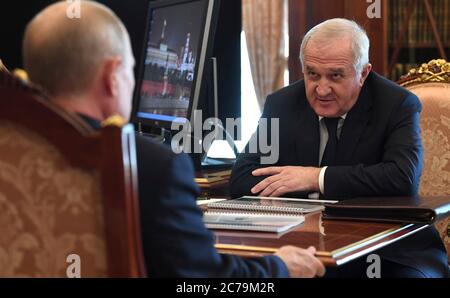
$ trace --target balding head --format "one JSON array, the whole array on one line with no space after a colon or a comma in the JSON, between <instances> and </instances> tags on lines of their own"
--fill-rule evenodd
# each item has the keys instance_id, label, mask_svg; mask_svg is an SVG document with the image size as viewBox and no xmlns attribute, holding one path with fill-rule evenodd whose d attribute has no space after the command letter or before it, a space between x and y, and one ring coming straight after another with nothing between
<instances>
[{"instance_id":1,"label":"balding head","mask_svg":"<svg viewBox=\"0 0 450 298\"><path fill-rule=\"evenodd\" d=\"M102 61L108 57L117 56L124 58L129 46L129 37L123 25L116 15L108 8L98 3L87 1L81 1L81 18L71 18L67 17L68 2L61 1L47 7L32 20L26 28L23 46L24 65L32 81L42 86L52 96L58 97L63 96L78 96L84 93L90 86L98 72Z\"/></svg>"}]
</instances>

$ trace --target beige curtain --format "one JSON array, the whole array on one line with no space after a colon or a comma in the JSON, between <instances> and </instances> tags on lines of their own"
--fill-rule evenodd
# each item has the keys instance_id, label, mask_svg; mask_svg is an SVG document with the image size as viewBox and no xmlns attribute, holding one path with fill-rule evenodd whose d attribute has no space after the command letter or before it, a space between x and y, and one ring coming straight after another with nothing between
<instances>
[{"instance_id":1,"label":"beige curtain","mask_svg":"<svg viewBox=\"0 0 450 298\"><path fill-rule=\"evenodd\" d=\"M283 18L284 4L284 0L243 0L243 28L246 35L251 70L258 102L262 109L267 95L283 86L283 80L286 61L284 54Z\"/></svg>"}]
</instances>

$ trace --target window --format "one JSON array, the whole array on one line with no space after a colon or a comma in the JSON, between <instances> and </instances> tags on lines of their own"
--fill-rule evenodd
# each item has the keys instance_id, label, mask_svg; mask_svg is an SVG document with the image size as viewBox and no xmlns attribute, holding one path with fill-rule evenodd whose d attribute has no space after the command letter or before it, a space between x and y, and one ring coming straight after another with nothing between
<instances>
[{"instance_id":1,"label":"window","mask_svg":"<svg viewBox=\"0 0 450 298\"><path fill-rule=\"evenodd\" d=\"M242 143L246 144L253 133L256 130L261 113L257 100L253 81L251 73L249 58L246 40L244 30L241 34L241 107L242 129ZM289 83L288 59L289 53L288 15L288 1L284 0L283 28L284 42L284 53L285 61L284 84L286 87ZM238 144L239 149L243 148L242 144Z\"/></svg>"},{"instance_id":2,"label":"window","mask_svg":"<svg viewBox=\"0 0 450 298\"><path fill-rule=\"evenodd\" d=\"M245 35L245 31L242 31L241 36L241 108L242 130L242 143L245 145L248 141L255 130L256 130L261 113L257 100L253 81L250 67L250 63ZM240 150L244 147L240 144L242 146L238 146L239 150Z\"/></svg>"}]
</instances>

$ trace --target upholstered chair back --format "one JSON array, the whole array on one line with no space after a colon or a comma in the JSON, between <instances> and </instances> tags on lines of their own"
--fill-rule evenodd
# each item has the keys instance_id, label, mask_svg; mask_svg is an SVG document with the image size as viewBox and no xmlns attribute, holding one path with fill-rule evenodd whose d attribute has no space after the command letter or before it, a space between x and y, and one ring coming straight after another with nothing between
<instances>
[{"instance_id":1,"label":"upholstered chair back","mask_svg":"<svg viewBox=\"0 0 450 298\"><path fill-rule=\"evenodd\" d=\"M5 72L0 70L0 277L134 277L145 276L145 271L140 236L137 194L136 166L133 128L129 125L114 124L105 126L99 133L92 129L78 117L63 111L50 103L40 91Z\"/></svg>"},{"instance_id":2,"label":"upholstered chair back","mask_svg":"<svg viewBox=\"0 0 450 298\"><path fill-rule=\"evenodd\" d=\"M424 167L419 191L421 195L434 196L450 195L450 64L444 60L441 59L437 60L433 60L426 64L423 64L420 68L414 69L400 79L398 83L417 95L422 104L421 121L421 130L424 149ZM445 244L449 254L450 250L450 217L437 223L436 225Z\"/></svg>"},{"instance_id":3,"label":"upholstered chair back","mask_svg":"<svg viewBox=\"0 0 450 298\"><path fill-rule=\"evenodd\" d=\"M98 171L85 170L72 166L53 145L33 131L9 121L0 120L0 256L0 276L34 276L63 277L76 273L78 262L81 276L107 277L106 252L101 190Z\"/></svg>"}]
</instances>

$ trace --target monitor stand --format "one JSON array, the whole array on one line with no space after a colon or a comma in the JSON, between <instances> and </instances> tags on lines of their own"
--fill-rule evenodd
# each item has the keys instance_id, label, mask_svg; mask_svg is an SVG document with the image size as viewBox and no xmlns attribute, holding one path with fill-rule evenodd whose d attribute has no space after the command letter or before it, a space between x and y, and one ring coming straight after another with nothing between
<instances>
[{"instance_id":1,"label":"monitor stand","mask_svg":"<svg viewBox=\"0 0 450 298\"><path fill-rule=\"evenodd\" d=\"M207 157L202 160L201 164L201 168L206 170L221 169L231 169L235 163L235 159L221 158L215 158Z\"/></svg>"},{"instance_id":2,"label":"monitor stand","mask_svg":"<svg viewBox=\"0 0 450 298\"><path fill-rule=\"evenodd\" d=\"M227 135L227 140L218 140L214 141L208 149L208 152L204 154L201 163L201 167L205 169L228 169L232 168L236 161L236 157L239 153L237 148L231 136ZM229 151L232 150L232 152Z\"/></svg>"},{"instance_id":3,"label":"monitor stand","mask_svg":"<svg viewBox=\"0 0 450 298\"><path fill-rule=\"evenodd\" d=\"M212 81L213 103L214 119L212 123L215 127L219 127L221 132L224 132L229 145L233 150L236 157L239 153L236 148L233 139L228 132L220 123L220 121L214 121L219 119L219 114L218 110L219 106L218 95L218 80L217 57L211 57L210 60L212 68ZM201 159L201 170L216 170L231 169L234 164L236 159L224 158L218 158L208 157L206 151Z\"/></svg>"},{"instance_id":4,"label":"monitor stand","mask_svg":"<svg viewBox=\"0 0 450 298\"><path fill-rule=\"evenodd\" d=\"M146 138L150 138L157 143L161 143L161 144L165 142L165 137L163 135L155 134L150 133L136 132L136 135L138 135L142 136Z\"/></svg>"},{"instance_id":5,"label":"monitor stand","mask_svg":"<svg viewBox=\"0 0 450 298\"><path fill-rule=\"evenodd\" d=\"M138 130L134 133L136 133L136 135L142 136L148 138L150 138L157 143L164 143L166 140L165 133L165 129L161 128L160 133L143 132L141 123L139 121L138 123Z\"/></svg>"}]
</instances>

